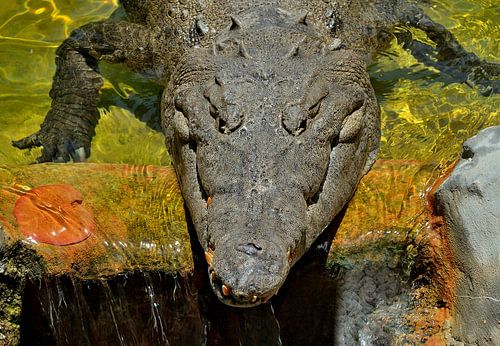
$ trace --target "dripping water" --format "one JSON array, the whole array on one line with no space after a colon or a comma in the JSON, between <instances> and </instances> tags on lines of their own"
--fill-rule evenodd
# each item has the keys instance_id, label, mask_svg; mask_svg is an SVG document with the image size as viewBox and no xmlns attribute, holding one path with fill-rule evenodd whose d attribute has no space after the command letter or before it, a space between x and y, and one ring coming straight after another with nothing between
<instances>
[{"instance_id":1,"label":"dripping water","mask_svg":"<svg viewBox=\"0 0 500 346\"><path fill-rule=\"evenodd\" d=\"M161 334L161 340L165 342L168 346L169 344L165 330L164 323L160 311L160 304L157 300L153 286L152 280L149 273L144 273L145 285L145 290L150 302L151 311L151 315L153 318L153 328L156 332ZM178 286L175 283L173 294L173 299L175 304L175 288Z\"/></svg>"},{"instance_id":2,"label":"dripping water","mask_svg":"<svg viewBox=\"0 0 500 346\"><path fill-rule=\"evenodd\" d=\"M107 303L116 333L118 340L122 346L126 345L124 338L120 331L120 327L118 325L115 313L114 308L115 307L119 308L119 305L115 299L113 294L109 286L106 282L102 283L104 294L105 292L106 299L106 303Z\"/></svg>"},{"instance_id":3,"label":"dripping water","mask_svg":"<svg viewBox=\"0 0 500 346\"><path fill-rule=\"evenodd\" d=\"M274 309L272 305L272 302L269 302L270 310L271 308L272 315L274 318L278 331L278 335L277 344L280 346L282 345L281 337L281 333L280 326L278 319L276 317Z\"/></svg>"}]
</instances>

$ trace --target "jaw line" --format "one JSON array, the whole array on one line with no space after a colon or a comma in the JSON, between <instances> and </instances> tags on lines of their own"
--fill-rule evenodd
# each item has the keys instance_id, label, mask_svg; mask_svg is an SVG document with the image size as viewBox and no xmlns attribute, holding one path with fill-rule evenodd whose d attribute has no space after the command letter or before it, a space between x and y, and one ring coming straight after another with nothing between
<instances>
[{"instance_id":1,"label":"jaw line","mask_svg":"<svg viewBox=\"0 0 500 346\"><path fill-rule=\"evenodd\" d=\"M269 291L264 294L253 303L249 300L244 302L238 302L233 299L232 296L227 297L222 294L220 290L216 285L210 278L210 273L209 278L212 289L219 300L226 305L234 307L243 308L248 308L255 307L259 305L267 303L278 291L281 285L276 289Z\"/></svg>"}]
</instances>

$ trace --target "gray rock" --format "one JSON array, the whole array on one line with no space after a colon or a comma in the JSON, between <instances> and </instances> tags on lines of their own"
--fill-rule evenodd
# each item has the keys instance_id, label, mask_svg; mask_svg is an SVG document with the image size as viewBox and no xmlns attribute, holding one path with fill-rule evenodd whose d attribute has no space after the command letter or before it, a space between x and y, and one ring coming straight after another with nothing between
<instances>
[{"instance_id":1,"label":"gray rock","mask_svg":"<svg viewBox=\"0 0 500 346\"><path fill-rule=\"evenodd\" d=\"M468 344L491 345L500 345L500 126L495 126L484 130L464 143L462 157L450 176L439 188L436 193L437 212L443 215L448 231L448 236L459 272L457 287L456 324L453 331L454 337Z\"/></svg>"}]
</instances>

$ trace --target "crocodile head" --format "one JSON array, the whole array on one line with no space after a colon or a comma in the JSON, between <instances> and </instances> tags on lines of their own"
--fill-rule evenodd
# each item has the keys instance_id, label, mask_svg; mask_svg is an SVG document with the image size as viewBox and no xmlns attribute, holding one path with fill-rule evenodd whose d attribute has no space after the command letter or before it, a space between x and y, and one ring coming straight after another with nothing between
<instances>
[{"instance_id":1,"label":"crocodile head","mask_svg":"<svg viewBox=\"0 0 500 346\"><path fill-rule=\"evenodd\" d=\"M289 13L279 10L243 13L239 19L233 18L230 27L222 33L213 49L194 48L186 52L172 77L164 98L163 121L169 148L184 198L208 263L210 280L217 297L226 304L238 306L254 306L268 300L282 285L292 265L296 262L352 196L361 176L368 170L374 158L379 139L379 111L364 63L354 52L343 50L330 51L311 25Z\"/></svg>"}]
</instances>

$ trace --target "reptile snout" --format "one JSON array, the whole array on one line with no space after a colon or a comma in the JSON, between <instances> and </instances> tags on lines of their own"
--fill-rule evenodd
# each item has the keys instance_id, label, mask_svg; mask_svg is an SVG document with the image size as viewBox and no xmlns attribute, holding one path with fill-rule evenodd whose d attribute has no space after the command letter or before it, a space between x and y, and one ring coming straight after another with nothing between
<instances>
[{"instance_id":1,"label":"reptile snout","mask_svg":"<svg viewBox=\"0 0 500 346\"><path fill-rule=\"evenodd\" d=\"M266 240L249 240L229 242L218 248L213 252L209 266L210 281L215 293L222 302L229 305L244 307L254 306L268 301L279 289L286 277L290 269L286 250L274 243Z\"/></svg>"}]
</instances>

